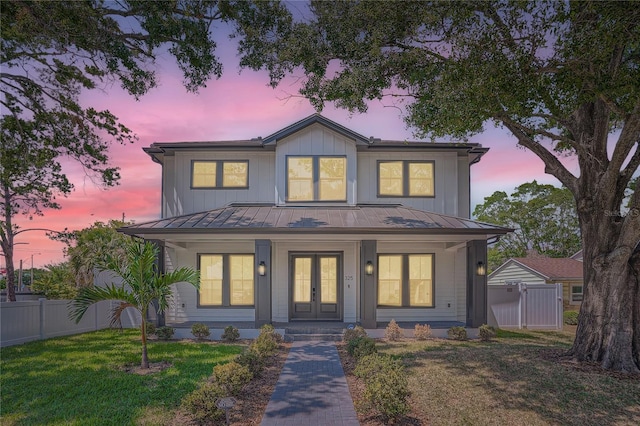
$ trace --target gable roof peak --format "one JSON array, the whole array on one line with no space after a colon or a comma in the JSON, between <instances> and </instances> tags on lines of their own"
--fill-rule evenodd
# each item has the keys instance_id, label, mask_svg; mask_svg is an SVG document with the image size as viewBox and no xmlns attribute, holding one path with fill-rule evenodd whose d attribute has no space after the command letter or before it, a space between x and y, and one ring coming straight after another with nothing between
<instances>
[{"instance_id":1,"label":"gable roof peak","mask_svg":"<svg viewBox=\"0 0 640 426\"><path fill-rule=\"evenodd\" d=\"M325 117L318 113L314 113L262 139L262 144L267 144L272 143L287 137L312 125L318 123L358 143L369 145L371 139L366 137L335 122Z\"/></svg>"}]
</instances>

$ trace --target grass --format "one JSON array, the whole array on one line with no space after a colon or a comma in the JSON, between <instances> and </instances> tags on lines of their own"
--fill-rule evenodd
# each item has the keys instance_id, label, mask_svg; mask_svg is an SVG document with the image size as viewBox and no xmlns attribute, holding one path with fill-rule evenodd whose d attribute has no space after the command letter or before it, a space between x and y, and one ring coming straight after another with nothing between
<instances>
[{"instance_id":1,"label":"grass","mask_svg":"<svg viewBox=\"0 0 640 426\"><path fill-rule=\"evenodd\" d=\"M568 362L560 362L558 356L570 347L574 336L568 332L499 331L497 338L491 342L470 341L460 342L446 340L408 341L378 344L379 351L403 359L408 369L412 408L427 425L493 425L498 424L521 425L640 425L640 379L604 373L598 369L579 367Z\"/></svg>"},{"instance_id":2,"label":"grass","mask_svg":"<svg viewBox=\"0 0 640 426\"><path fill-rule=\"evenodd\" d=\"M139 365L141 349L139 330L103 330L96 332L30 343L1 349L0 366L0 425L81 425L161 424L170 420L183 397L191 392L211 374L214 365L230 360L241 351L241 346L187 342L149 342L149 362L168 361L173 366L155 374L139 375L125 371L125 367Z\"/></svg>"}]
</instances>

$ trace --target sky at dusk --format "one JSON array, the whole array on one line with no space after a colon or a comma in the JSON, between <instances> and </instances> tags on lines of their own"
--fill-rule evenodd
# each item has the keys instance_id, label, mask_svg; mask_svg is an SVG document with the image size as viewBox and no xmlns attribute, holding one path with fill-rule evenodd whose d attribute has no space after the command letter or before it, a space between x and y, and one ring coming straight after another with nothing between
<instances>
[{"instance_id":1,"label":"sky at dusk","mask_svg":"<svg viewBox=\"0 0 640 426\"><path fill-rule=\"evenodd\" d=\"M46 228L60 231L86 228L96 221L124 218L139 223L160 217L161 167L150 159L141 149L155 142L226 140L244 140L260 136L264 137L316 112L306 99L288 96L297 93L296 77L288 77L275 89L269 88L267 75L246 70L239 74L238 63L232 43L219 43L218 53L222 58L225 72L220 80L212 80L197 94L187 93L182 84L182 75L168 58L160 58L158 64L159 86L137 101L122 91L117 84L83 95L82 102L98 109L108 109L139 137L137 143L125 146L114 144L110 151L112 164L121 168L120 186L104 190L98 187L86 176L77 164L65 163L65 169L75 186L75 191L65 198L58 199L62 210L45 210L44 215L30 220L21 215L14 220L22 228ZM506 131L488 125L483 133L469 139L492 149L471 170L472 209L486 197L499 190L510 192L519 184L536 179L541 183L559 184L556 179L544 173L543 163L534 154L516 147L515 138ZM398 140L417 140L403 122L400 110L389 101L371 102L369 111L364 114L353 114L327 105L321 113L326 117L367 137ZM63 261L63 244L48 239L43 231L32 231L19 234L16 238L14 261L17 268L21 259L25 268L36 267ZM569 170L577 174L577 166L572 166L569 159Z\"/></svg>"}]
</instances>

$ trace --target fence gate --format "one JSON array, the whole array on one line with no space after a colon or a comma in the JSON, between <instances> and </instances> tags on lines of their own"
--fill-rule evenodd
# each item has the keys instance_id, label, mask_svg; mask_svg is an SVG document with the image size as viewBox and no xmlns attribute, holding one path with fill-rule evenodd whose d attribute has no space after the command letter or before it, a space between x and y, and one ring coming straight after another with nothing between
<instances>
[{"instance_id":1,"label":"fence gate","mask_svg":"<svg viewBox=\"0 0 640 426\"><path fill-rule=\"evenodd\" d=\"M563 299L562 284L532 284L520 283L515 285L488 286L488 324L499 328L513 328L544 329L561 330L563 325Z\"/></svg>"}]
</instances>

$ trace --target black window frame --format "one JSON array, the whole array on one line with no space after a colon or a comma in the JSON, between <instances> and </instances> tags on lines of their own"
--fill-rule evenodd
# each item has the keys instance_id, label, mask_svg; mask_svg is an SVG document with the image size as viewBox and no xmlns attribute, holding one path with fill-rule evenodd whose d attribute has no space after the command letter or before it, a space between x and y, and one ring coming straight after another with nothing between
<instances>
[{"instance_id":1,"label":"black window frame","mask_svg":"<svg viewBox=\"0 0 640 426\"><path fill-rule=\"evenodd\" d=\"M401 295L401 305L384 305L379 303L379 282L380 279L379 270L376 277L376 307L383 309L434 309L436 306L436 287L435 283L436 263L436 253L377 253L377 265L380 265L380 256L402 256L402 272ZM432 301L432 306L420 306L410 305L409 261L409 256L427 256L427 255L432 257L431 285Z\"/></svg>"},{"instance_id":2,"label":"black window frame","mask_svg":"<svg viewBox=\"0 0 640 426\"><path fill-rule=\"evenodd\" d=\"M249 160L232 160L226 159L224 160L191 160L190 179L190 189L195 190L228 190L249 189ZM245 163L247 166L247 171L246 186L223 186L224 178L224 163ZM194 168L196 163L216 163L216 185L212 186L194 186L193 182L194 176Z\"/></svg>"},{"instance_id":3,"label":"black window frame","mask_svg":"<svg viewBox=\"0 0 640 426\"><path fill-rule=\"evenodd\" d=\"M435 162L434 160L402 160L394 159L396 160L389 159L391 160L378 160L376 166L376 172L377 198L436 198L436 188L435 177L436 173ZM428 163L432 164L433 176L432 175L433 189L433 195L409 195L410 184L409 173L408 174L410 164L417 164L423 164ZM402 195L381 194L380 181L380 164L385 163L397 163L401 162L403 167L402 171L403 175L402 180L402 187L403 191Z\"/></svg>"},{"instance_id":4,"label":"black window frame","mask_svg":"<svg viewBox=\"0 0 640 426\"><path fill-rule=\"evenodd\" d=\"M348 187L347 183L348 167L348 159L346 155L287 155L285 158L285 200L289 203L321 203L342 202L346 202L348 198ZM345 161L345 193L343 199L319 200L320 191L320 168L319 166L321 158L343 158ZM313 199L309 200L289 200L289 158L312 158L312 164L313 194Z\"/></svg>"},{"instance_id":5,"label":"black window frame","mask_svg":"<svg viewBox=\"0 0 640 426\"><path fill-rule=\"evenodd\" d=\"M256 291L255 287L257 278L256 279L255 257L255 253L197 253L197 269L200 274L201 268L201 260L202 256L222 256L223 260L222 298L222 304L218 305L206 304L201 304L200 297L200 289L197 290L197 308L216 309L224 308L227 309L239 309L254 308L256 304L255 298L256 296ZM231 298L229 256L252 256L254 266L253 271L254 299L253 304L247 305L232 305L230 302Z\"/></svg>"}]
</instances>

